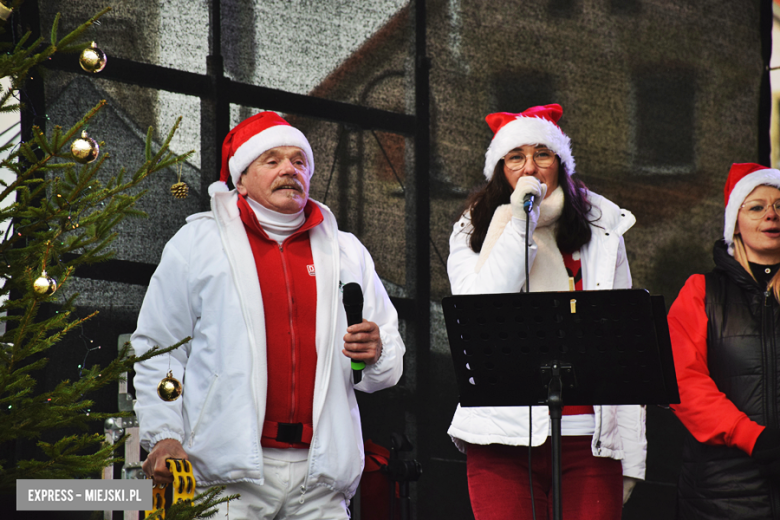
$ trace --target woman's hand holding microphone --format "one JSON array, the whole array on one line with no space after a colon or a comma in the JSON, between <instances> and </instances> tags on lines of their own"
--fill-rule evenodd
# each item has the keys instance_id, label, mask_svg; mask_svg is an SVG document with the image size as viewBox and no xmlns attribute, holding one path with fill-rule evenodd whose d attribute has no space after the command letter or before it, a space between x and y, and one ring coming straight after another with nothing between
<instances>
[{"instance_id":1,"label":"woman's hand holding microphone","mask_svg":"<svg viewBox=\"0 0 780 520\"><path fill-rule=\"evenodd\" d=\"M534 227L538 220L540 211L540 204L546 195L547 191L547 185L541 183L536 177L530 176L524 176L519 178L510 199L511 208L513 217L517 218L521 220L526 220L526 215L530 217L530 222ZM533 203L530 213L526 213L524 206L525 196L530 193L533 197Z\"/></svg>"}]
</instances>

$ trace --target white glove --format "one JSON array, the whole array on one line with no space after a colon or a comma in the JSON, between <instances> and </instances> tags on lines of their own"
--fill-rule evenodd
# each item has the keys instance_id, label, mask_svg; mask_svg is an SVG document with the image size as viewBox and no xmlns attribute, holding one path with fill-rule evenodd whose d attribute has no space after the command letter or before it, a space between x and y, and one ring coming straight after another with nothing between
<instances>
[{"instance_id":1,"label":"white glove","mask_svg":"<svg viewBox=\"0 0 780 520\"><path fill-rule=\"evenodd\" d=\"M623 476L623 504L624 506L630 497L635 486L638 481L638 479L630 477Z\"/></svg>"},{"instance_id":2,"label":"white glove","mask_svg":"<svg viewBox=\"0 0 780 520\"><path fill-rule=\"evenodd\" d=\"M539 206L546 194L547 190L547 184L541 184L537 177L529 176L523 176L518 179L515 189L510 198L512 216L521 220L526 220L526 213L523 207L524 197L529 193L534 196L534 202L530 214L532 223L537 223L540 211Z\"/></svg>"}]
</instances>

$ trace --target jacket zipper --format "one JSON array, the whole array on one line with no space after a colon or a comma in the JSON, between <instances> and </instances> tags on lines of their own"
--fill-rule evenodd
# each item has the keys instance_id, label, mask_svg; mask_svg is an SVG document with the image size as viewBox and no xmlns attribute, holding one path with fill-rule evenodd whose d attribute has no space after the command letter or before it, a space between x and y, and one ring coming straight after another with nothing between
<instances>
[{"instance_id":1,"label":"jacket zipper","mask_svg":"<svg viewBox=\"0 0 780 520\"><path fill-rule=\"evenodd\" d=\"M292 370L291 381L291 405L290 409L289 422L292 423L294 418L296 402L296 350L296 339L293 321L293 308L292 295L286 256L284 253L283 244L279 244L279 248L284 276L287 296L288 310L288 317L290 330L291 346L291 366Z\"/></svg>"},{"instance_id":2,"label":"jacket zipper","mask_svg":"<svg viewBox=\"0 0 780 520\"><path fill-rule=\"evenodd\" d=\"M766 370L764 377L764 400L767 426L778 428L777 403L774 397L777 389L777 377L774 332L774 313L771 290L767 289L764 293L764 302L762 315L763 353ZM774 513L780 506L780 497L774 487L770 487L770 505Z\"/></svg>"},{"instance_id":3,"label":"jacket zipper","mask_svg":"<svg viewBox=\"0 0 780 520\"><path fill-rule=\"evenodd\" d=\"M774 392L777 388L777 381L776 358L774 350L774 316L772 298L770 290L764 291L763 322L763 346L765 366L766 368L764 386L764 397L767 425L771 427L778 428L778 423L777 404L774 398Z\"/></svg>"},{"instance_id":4,"label":"jacket zipper","mask_svg":"<svg viewBox=\"0 0 780 520\"><path fill-rule=\"evenodd\" d=\"M603 416L602 411L603 413L603 407L599 406L598 409L598 416L597 420L598 424L598 427L595 433L597 435L596 442L595 446L597 451L597 455L601 455L601 439L600 441L602 426ZM595 407L594 408L594 414L595 412Z\"/></svg>"},{"instance_id":5,"label":"jacket zipper","mask_svg":"<svg viewBox=\"0 0 780 520\"><path fill-rule=\"evenodd\" d=\"M340 272L340 259L341 251L338 244L338 239L331 236L327 237L332 240L336 252L335 256L336 262L334 269L333 287L338 288L333 295L332 308L338 308L338 292ZM312 438L307 463L307 471L301 489L301 495L300 500L303 504L305 494L307 490L309 477L311 477L316 435L317 433L316 426L318 425L312 424L313 429ZM336 313L331 313L330 328L329 333L325 337L331 337L338 321ZM312 259L314 262L314 251L312 248ZM313 409L313 418L317 411ZM316 394L316 385L315 387L315 396Z\"/></svg>"}]
</instances>

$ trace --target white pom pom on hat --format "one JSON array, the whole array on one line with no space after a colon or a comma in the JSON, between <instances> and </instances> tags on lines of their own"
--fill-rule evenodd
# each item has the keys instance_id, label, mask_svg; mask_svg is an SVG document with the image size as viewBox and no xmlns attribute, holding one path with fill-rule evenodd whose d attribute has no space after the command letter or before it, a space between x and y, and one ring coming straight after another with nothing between
<instances>
[{"instance_id":1,"label":"white pom pom on hat","mask_svg":"<svg viewBox=\"0 0 780 520\"><path fill-rule=\"evenodd\" d=\"M218 192L228 191L227 180L231 178L235 186L243 172L253 161L272 148L283 146L294 146L300 148L306 156L310 177L314 170L314 161L311 146L302 132L292 126L274 111L264 111L245 119L230 131L223 142L222 151L222 162L220 172L220 180L210 184L208 191L211 196Z\"/></svg>"},{"instance_id":2,"label":"white pom pom on hat","mask_svg":"<svg viewBox=\"0 0 780 520\"><path fill-rule=\"evenodd\" d=\"M724 240L728 247L729 254L733 256L734 252L733 238L739 211L747 196L758 186L767 185L780 189L780 170L773 169L754 163L736 163L731 166L724 189L725 208L724 223Z\"/></svg>"},{"instance_id":3,"label":"white pom pom on hat","mask_svg":"<svg viewBox=\"0 0 780 520\"><path fill-rule=\"evenodd\" d=\"M575 162L572 154L570 138L561 130L557 123L562 115L562 107L556 103L547 105L532 107L518 114L503 112L489 114L485 119L493 132L494 136L486 153L486 158L483 172L488 182L492 177L497 163L510 151L520 146L541 144L546 146L558 155L568 174L575 174Z\"/></svg>"}]
</instances>

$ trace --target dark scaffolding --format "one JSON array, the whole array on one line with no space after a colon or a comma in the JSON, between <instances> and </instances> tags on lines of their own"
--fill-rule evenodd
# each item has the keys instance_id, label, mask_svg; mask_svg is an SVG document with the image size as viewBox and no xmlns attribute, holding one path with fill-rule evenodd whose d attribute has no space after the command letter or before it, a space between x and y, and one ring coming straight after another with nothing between
<instances>
[{"instance_id":1,"label":"dark scaffolding","mask_svg":"<svg viewBox=\"0 0 780 520\"><path fill-rule=\"evenodd\" d=\"M234 81L225 75L221 44L221 0L211 0L209 7L209 54L206 59L207 74L199 74L111 56L99 79L196 97L200 98L201 171L200 206L203 211L210 208L209 185L219 179L222 142L229 130L231 104L276 111L340 124L361 130L387 132L403 136L414 143L414 174L406 179L404 193L406 209L406 297L391 297L400 317L407 322L407 355L412 354L416 394L427 395L430 348L430 190L428 173L430 169L429 60L426 54L426 0L414 0L409 7L414 27L414 115L366 107ZM115 259L97 265L80 267L76 275L82 278L147 286L155 269L156 264ZM34 124L46 132L44 81L40 74L35 74L25 86L23 96L35 110L22 112L22 140L29 139ZM16 21L19 30L32 32L33 40L41 35L39 2L23 3ZM93 77L90 73L83 71L72 57L57 54L45 64L52 70ZM428 441L425 429L421 428L416 433L417 458L425 465ZM416 415L418 424L423 422L425 400L415 400L417 409L409 411Z\"/></svg>"}]
</instances>

